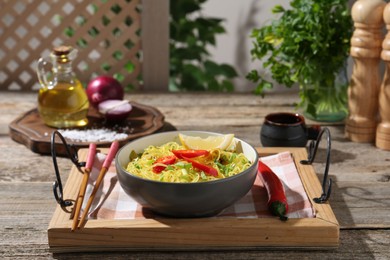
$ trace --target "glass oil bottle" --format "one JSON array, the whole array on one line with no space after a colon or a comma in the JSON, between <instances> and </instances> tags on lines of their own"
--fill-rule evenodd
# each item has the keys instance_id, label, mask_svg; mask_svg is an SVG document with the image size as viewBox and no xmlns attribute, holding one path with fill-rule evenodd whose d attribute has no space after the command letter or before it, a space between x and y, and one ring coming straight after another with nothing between
<instances>
[{"instance_id":1,"label":"glass oil bottle","mask_svg":"<svg viewBox=\"0 0 390 260\"><path fill-rule=\"evenodd\" d=\"M88 121L87 116L89 106L89 102L85 91L81 83L77 78L72 69L72 61L77 57L77 50L68 46L60 46L53 49L49 58L40 58L38 62L37 74L41 87L38 96L38 110L41 117L46 125L57 128L64 128L81 127L87 125Z\"/></svg>"}]
</instances>

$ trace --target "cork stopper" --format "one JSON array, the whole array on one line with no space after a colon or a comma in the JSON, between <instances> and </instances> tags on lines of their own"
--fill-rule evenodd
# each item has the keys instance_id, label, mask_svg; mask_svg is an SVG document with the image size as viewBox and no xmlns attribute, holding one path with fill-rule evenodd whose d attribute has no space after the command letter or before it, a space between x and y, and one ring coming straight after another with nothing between
<instances>
[{"instance_id":1,"label":"cork stopper","mask_svg":"<svg viewBox=\"0 0 390 260\"><path fill-rule=\"evenodd\" d=\"M67 46L57 46L59 47L54 47L53 50L53 54L56 56L68 55L71 52L72 48L73 47Z\"/></svg>"},{"instance_id":2,"label":"cork stopper","mask_svg":"<svg viewBox=\"0 0 390 260\"><path fill-rule=\"evenodd\" d=\"M70 46L57 46L59 47L54 47L51 53L51 57L57 61L58 63L63 64L71 62L73 60L74 60L76 53L77 55L77 50L73 48Z\"/></svg>"}]
</instances>

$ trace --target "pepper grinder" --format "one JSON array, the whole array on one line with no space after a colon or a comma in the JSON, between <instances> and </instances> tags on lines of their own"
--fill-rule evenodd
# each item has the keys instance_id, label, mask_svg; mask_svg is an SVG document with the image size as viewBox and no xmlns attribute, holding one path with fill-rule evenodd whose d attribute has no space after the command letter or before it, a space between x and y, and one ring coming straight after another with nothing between
<instances>
[{"instance_id":1,"label":"pepper grinder","mask_svg":"<svg viewBox=\"0 0 390 260\"><path fill-rule=\"evenodd\" d=\"M348 138L355 142L375 142L378 108L378 98L381 81L379 69L382 39L383 41L382 29L384 24L383 19L383 11L386 5L385 1L379 0L359 0L352 6L352 18L354 22L355 29L351 41L351 49L350 54L354 59L354 66L348 90L348 100L349 114L346 120L345 133Z\"/></svg>"},{"instance_id":2,"label":"pepper grinder","mask_svg":"<svg viewBox=\"0 0 390 260\"><path fill-rule=\"evenodd\" d=\"M383 18L386 24L387 32L385 39L383 40L382 47L381 57L385 64L385 74L380 88L379 99L379 108L380 122L377 127L376 134L376 147L386 150L390 150L390 3L388 3L385 8L383 14Z\"/></svg>"}]
</instances>

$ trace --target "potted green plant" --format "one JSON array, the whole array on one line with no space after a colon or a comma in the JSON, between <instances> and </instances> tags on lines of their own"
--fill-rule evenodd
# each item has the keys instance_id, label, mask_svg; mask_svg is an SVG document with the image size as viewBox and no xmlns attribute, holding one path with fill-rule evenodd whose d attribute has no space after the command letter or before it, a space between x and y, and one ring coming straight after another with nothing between
<instances>
[{"instance_id":1,"label":"potted green plant","mask_svg":"<svg viewBox=\"0 0 390 260\"><path fill-rule=\"evenodd\" d=\"M350 41L353 29L353 22L349 11L348 0L292 0L288 10L277 4L271 11L280 16L269 24L261 28L254 28L251 36L254 40L251 52L252 58L262 61L264 68L269 68L273 80L288 87L298 84L300 99L299 107L303 108L305 116L318 121L335 121L342 120L347 114L347 95L348 81L346 69L346 61L349 55ZM257 84L255 93L264 95L264 90L272 88L273 84L265 78L266 75L260 73L256 70L252 70L246 77Z\"/></svg>"},{"instance_id":2,"label":"potted green plant","mask_svg":"<svg viewBox=\"0 0 390 260\"><path fill-rule=\"evenodd\" d=\"M234 90L233 79L238 76L236 70L231 66L225 63L220 64L212 60L211 55L207 49L216 44L216 36L226 32L223 26L223 20L215 17L207 17L202 14L203 6L208 0L170 0L170 11L171 15L170 24L170 90L175 91L181 90L198 91L211 91L230 92Z\"/></svg>"}]
</instances>

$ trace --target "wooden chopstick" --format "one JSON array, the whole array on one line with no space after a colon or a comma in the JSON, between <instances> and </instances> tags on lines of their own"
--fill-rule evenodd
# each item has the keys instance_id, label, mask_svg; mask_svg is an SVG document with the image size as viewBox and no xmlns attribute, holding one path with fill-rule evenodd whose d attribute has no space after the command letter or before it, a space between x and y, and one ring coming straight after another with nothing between
<instances>
[{"instance_id":1,"label":"wooden chopstick","mask_svg":"<svg viewBox=\"0 0 390 260\"><path fill-rule=\"evenodd\" d=\"M96 144L92 143L89 146L89 147L86 164L85 166L84 173L78 196L76 203L74 216L73 217L73 221L71 229L73 231L75 230L78 224L78 221L86 189L90 173L92 169L94 160L96 153Z\"/></svg>"},{"instance_id":2,"label":"wooden chopstick","mask_svg":"<svg viewBox=\"0 0 390 260\"><path fill-rule=\"evenodd\" d=\"M118 141L114 141L111 145L108 153L103 164L102 168L99 173L99 174L92 192L89 198L81 218L79 222L78 228L79 228L83 227L85 223L84 223L95 196L98 190L105 175L108 170L115 155L119 147L119 143Z\"/></svg>"}]
</instances>

